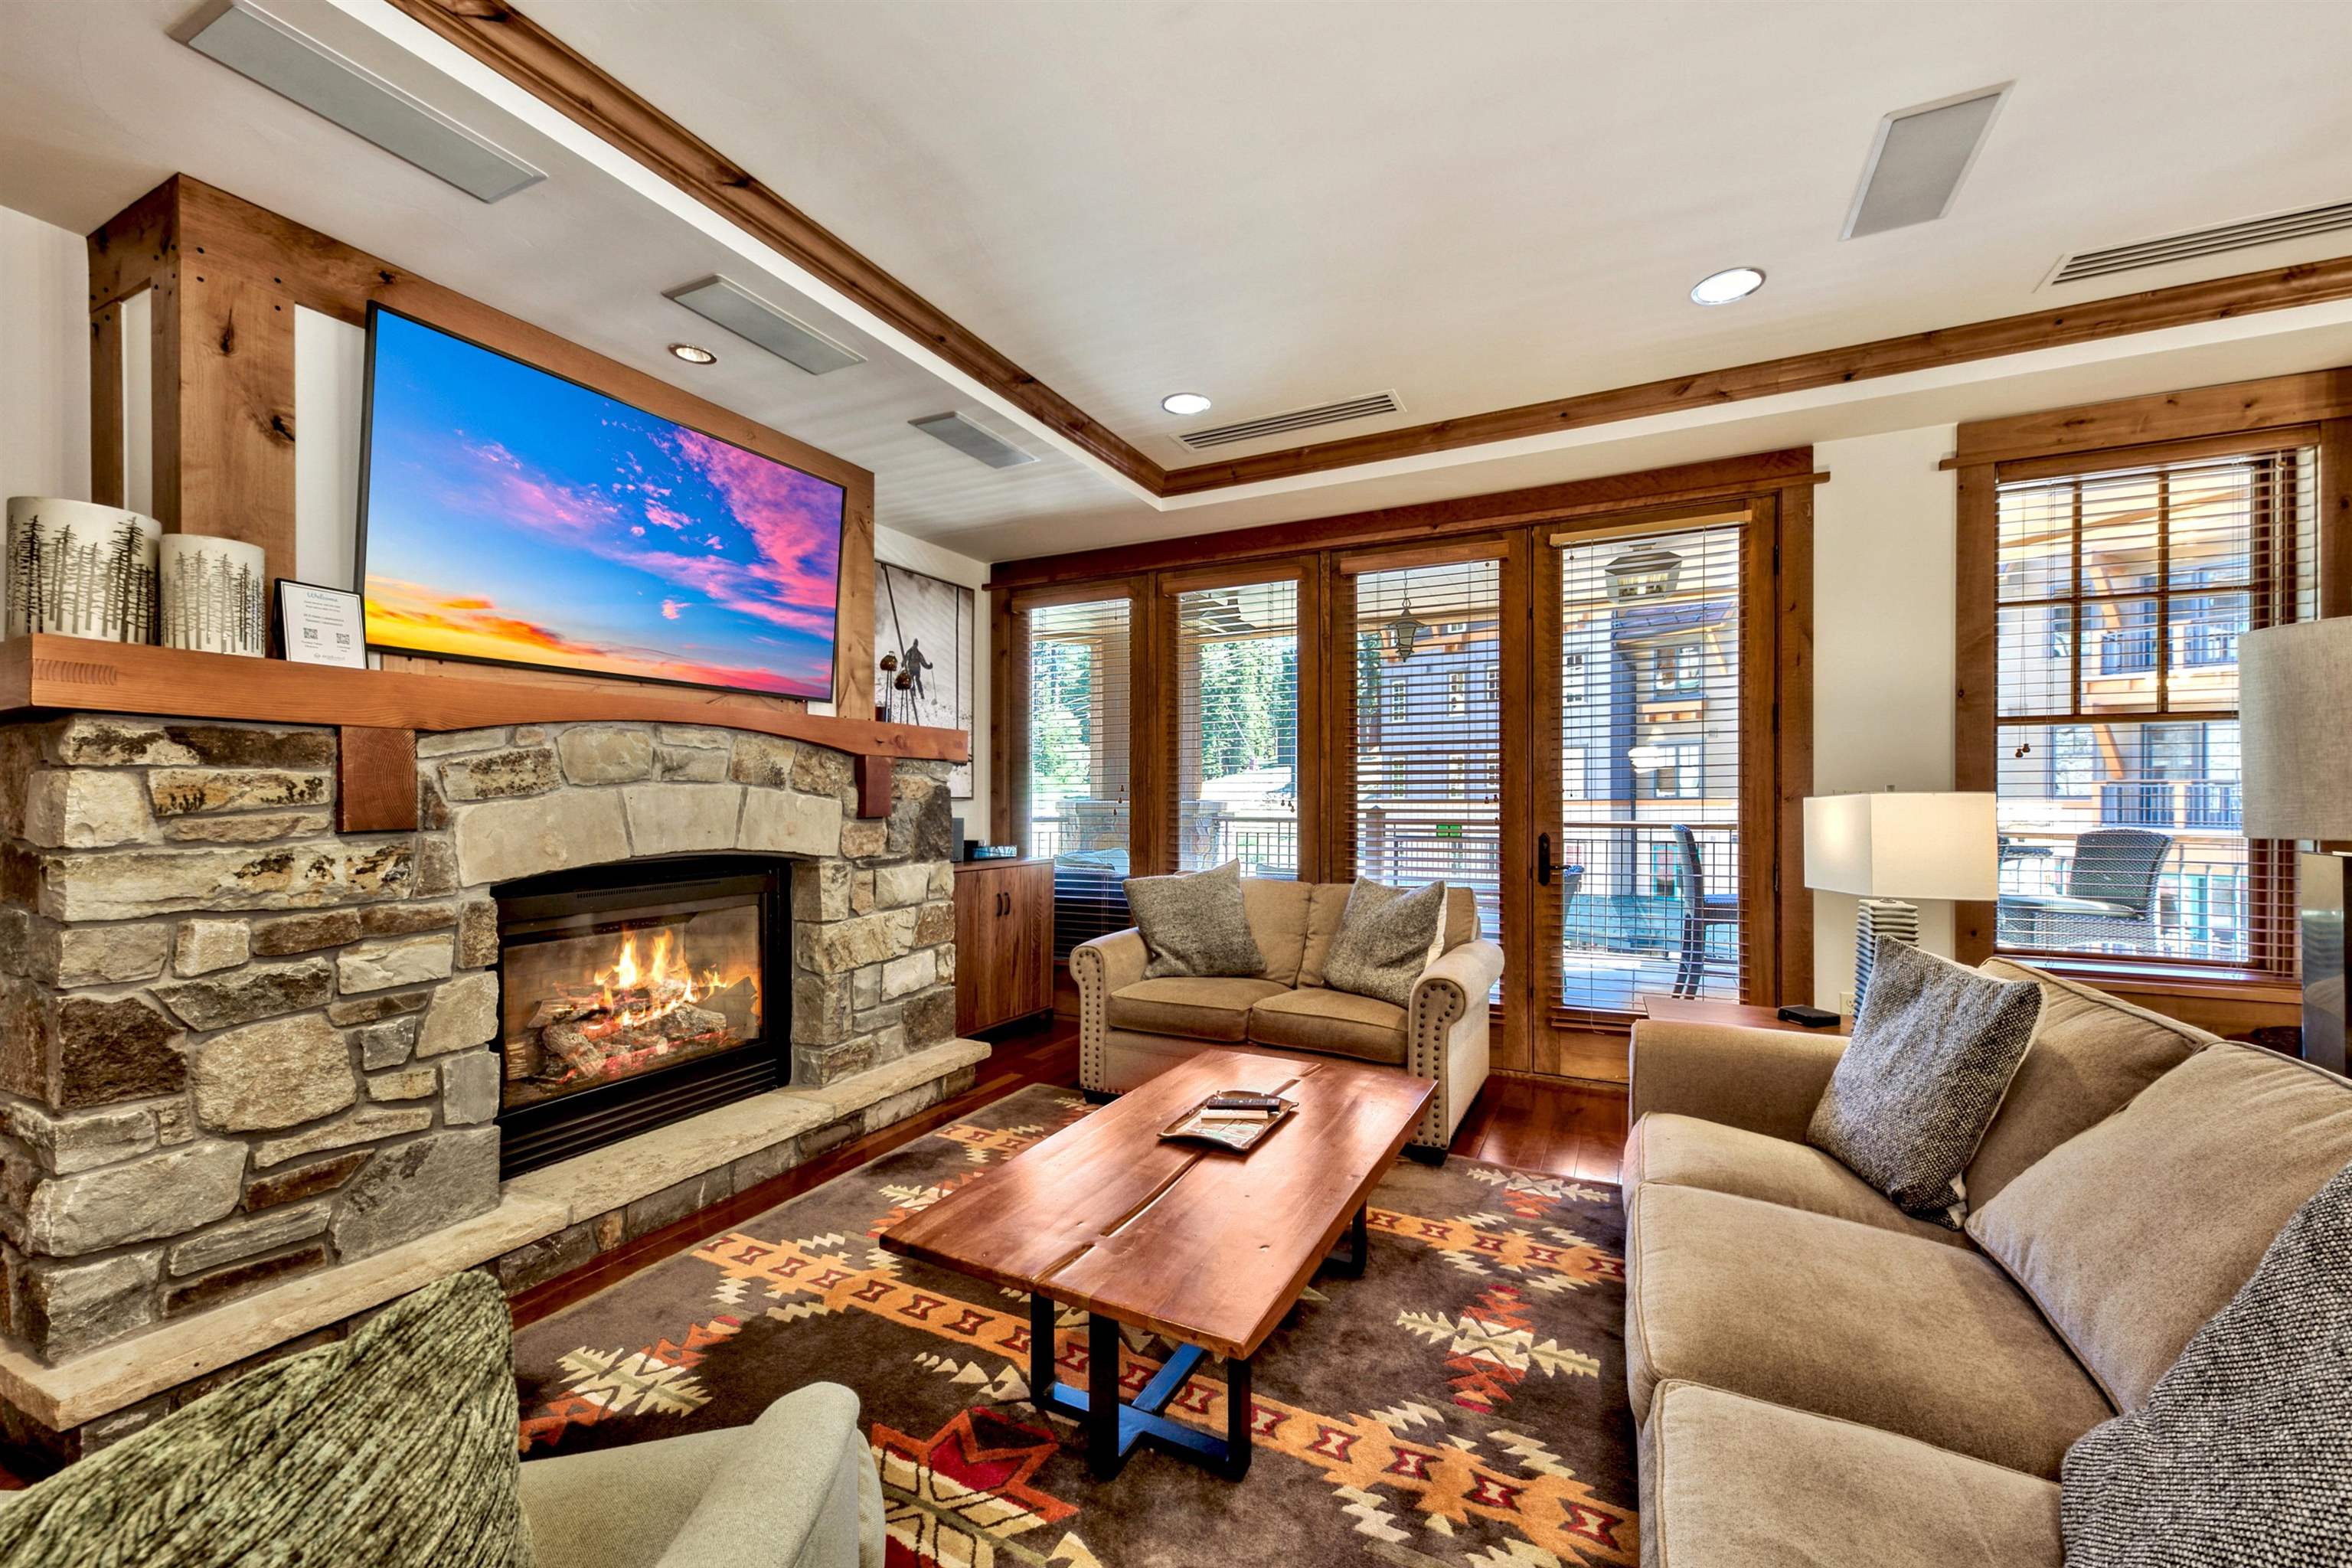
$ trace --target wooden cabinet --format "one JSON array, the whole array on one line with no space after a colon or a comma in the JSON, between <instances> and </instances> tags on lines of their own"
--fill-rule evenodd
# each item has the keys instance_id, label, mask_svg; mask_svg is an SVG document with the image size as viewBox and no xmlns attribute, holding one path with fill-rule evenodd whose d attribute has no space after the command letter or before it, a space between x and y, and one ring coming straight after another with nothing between
<instances>
[{"instance_id":1,"label":"wooden cabinet","mask_svg":"<svg viewBox=\"0 0 2352 1568\"><path fill-rule=\"evenodd\" d=\"M1054 889L1051 859L958 862L955 876L957 1032L963 1037L1053 1006Z\"/></svg>"}]
</instances>

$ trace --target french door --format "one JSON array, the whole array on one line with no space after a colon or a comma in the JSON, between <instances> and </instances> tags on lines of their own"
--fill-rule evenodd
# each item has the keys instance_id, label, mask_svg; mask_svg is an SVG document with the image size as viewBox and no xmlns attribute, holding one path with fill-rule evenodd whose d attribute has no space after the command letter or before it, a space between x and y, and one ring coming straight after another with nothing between
<instances>
[{"instance_id":1,"label":"french door","mask_svg":"<svg viewBox=\"0 0 2352 1568\"><path fill-rule=\"evenodd\" d=\"M1811 678L1785 640L1808 619L1780 615L1778 498L1769 495L1686 508L1541 523L1474 539L1342 554L1334 563L1328 708L1353 751L1328 784L1334 871L1403 885L1438 879L1475 891L1483 932L1507 950L1495 1063L1517 1070L1622 1075L1622 1029L1656 995L1759 1002L1805 998L1810 981L1787 968L1780 931L1793 913L1775 877L1776 847L1808 786L1777 743L1788 670Z\"/></svg>"},{"instance_id":2,"label":"french door","mask_svg":"<svg viewBox=\"0 0 2352 1568\"><path fill-rule=\"evenodd\" d=\"M1530 750L1524 804L1532 840L1530 916L1517 971L1531 986L1517 1043L1538 1063L1593 1050L1591 1032L1642 1016L1650 995L1743 1002L1781 997L1776 855L1783 770L1779 753L1780 638L1776 616L1777 509L1771 498L1542 528L1531 550Z\"/></svg>"}]
</instances>

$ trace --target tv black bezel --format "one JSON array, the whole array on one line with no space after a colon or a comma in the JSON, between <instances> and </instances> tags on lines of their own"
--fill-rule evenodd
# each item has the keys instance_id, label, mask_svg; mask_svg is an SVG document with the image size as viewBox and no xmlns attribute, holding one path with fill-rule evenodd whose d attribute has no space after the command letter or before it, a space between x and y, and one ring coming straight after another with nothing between
<instances>
[{"instance_id":1,"label":"tv black bezel","mask_svg":"<svg viewBox=\"0 0 2352 1568\"><path fill-rule=\"evenodd\" d=\"M664 415L573 377L536 363L413 313L371 300L367 306L354 555L355 590L362 602L363 644L368 652L544 673L837 705L839 693L845 547L850 497L848 486L681 420ZM761 688L694 681L663 677L618 673L553 663L463 655L374 641L366 615L368 572L368 521L373 437L375 361L378 338L377 322L381 314L392 315L616 404L787 468L835 489L841 497L836 531L835 596L824 697Z\"/></svg>"}]
</instances>

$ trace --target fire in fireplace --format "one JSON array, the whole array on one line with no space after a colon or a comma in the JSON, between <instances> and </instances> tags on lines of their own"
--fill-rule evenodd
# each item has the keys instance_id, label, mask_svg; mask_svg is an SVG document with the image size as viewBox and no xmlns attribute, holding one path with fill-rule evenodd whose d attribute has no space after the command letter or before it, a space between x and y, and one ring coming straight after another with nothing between
<instances>
[{"instance_id":1,"label":"fire in fireplace","mask_svg":"<svg viewBox=\"0 0 2352 1568\"><path fill-rule=\"evenodd\" d=\"M509 1175L782 1083L789 1071L782 870L758 861L726 859L645 863L531 879L499 889L501 959L502 1165Z\"/></svg>"}]
</instances>

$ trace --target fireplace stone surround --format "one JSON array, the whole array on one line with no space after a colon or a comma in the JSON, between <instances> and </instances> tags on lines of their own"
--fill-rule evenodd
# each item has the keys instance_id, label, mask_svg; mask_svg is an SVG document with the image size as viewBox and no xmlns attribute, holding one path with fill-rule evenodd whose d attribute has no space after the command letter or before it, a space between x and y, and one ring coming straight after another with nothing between
<instances>
[{"instance_id":1,"label":"fireplace stone surround","mask_svg":"<svg viewBox=\"0 0 2352 1568\"><path fill-rule=\"evenodd\" d=\"M461 1268L491 1267L511 1291L529 1288L968 1087L987 1047L953 1038L954 922L945 763L898 762L887 816L860 819L851 757L804 742L708 726L593 722L461 731L418 737L418 830L348 835L334 828L338 732L331 728L77 714L0 725L0 1421L9 1440L68 1458L121 1436L247 1366L307 1344L404 1290ZM576 868L712 854L790 861L791 1085L499 1183L497 885Z\"/></svg>"}]
</instances>

